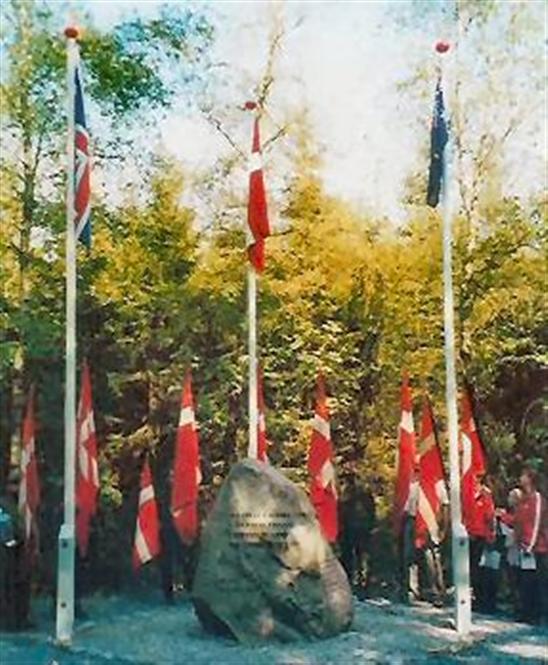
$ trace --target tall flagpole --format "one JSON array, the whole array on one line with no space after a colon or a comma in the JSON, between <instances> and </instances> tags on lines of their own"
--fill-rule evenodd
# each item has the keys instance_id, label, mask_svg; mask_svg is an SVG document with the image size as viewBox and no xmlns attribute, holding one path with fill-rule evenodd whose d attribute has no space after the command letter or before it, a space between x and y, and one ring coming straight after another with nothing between
<instances>
[{"instance_id":1,"label":"tall flagpole","mask_svg":"<svg viewBox=\"0 0 548 665\"><path fill-rule=\"evenodd\" d=\"M249 434L248 457L252 459L257 459L258 455L258 396L257 377L258 373L257 348L257 274L254 266L250 264L248 268L248 335L249 369L248 385L249 395Z\"/></svg>"},{"instance_id":2,"label":"tall flagpole","mask_svg":"<svg viewBox=\"0 0 548 665\"><path fill-rule=\"evenodd\" d=\"M443 231L443 274L444 296L444 337L446 376L446 404L448 423L450 470L450 497L452 540L452 562L455 593L455 621L458 634L469 634L471 627L471 609L468 535L462 523L458 436L457 390L455 358L454 309L452 266L452 236L453 196L452 141L450 133L443 157L442 201ZM438 53L443 54L449 49L448 44L441 42L435 47ZM442 87L444 82L442 69Z\"/></svg>"},{"instance_id":3,"label":"tall flagpole","mask_svg":"<svg viewBox=\"0 0 548 665\"><path fill-rule=\"evenodd\" d=\"M65 362L65 397L64 412L65 434L64 487L64 522L60 530L58 542L58 575L56 621L56 638L58 643L67 645L71 643L74 619L75 520L76 410L76 246L74 194L75 136L75 78L78 55L78 30L74 27L66 27L65 34L67 41L67 117L68 125L67 148L66 229L66 339Z\"/></svg>"}]
</instances>

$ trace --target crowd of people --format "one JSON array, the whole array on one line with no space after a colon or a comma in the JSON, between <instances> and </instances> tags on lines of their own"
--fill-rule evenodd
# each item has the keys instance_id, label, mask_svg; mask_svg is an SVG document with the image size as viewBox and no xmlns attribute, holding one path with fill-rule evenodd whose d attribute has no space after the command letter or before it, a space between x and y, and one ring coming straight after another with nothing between
<instances>
[{"instance_id":1,"label":"crowd of people","mask_svg":"<svg viewBox=\"0 0 548 665\"><path fill-rule=\"evenodd\" d=\"M546 501L539 491L537 473L526 467L520 477L519 486L509 490L506 507L496 507L487 476L477 477L474 509L465 523L469 536L470 574L472 594L472 606L475 611L491 614L498 612L500 596L510 601L514 617L518 620L536 624L548 619L548 509ZM442 498L442 508L439 518L439 539L428 538L427 542L419 545L415 535L415 525L419 496L418 483L413 480L399 537L399 552L402 600L416 599L431 600L436 606L445 603L446 589L442 554L449 529L449 500L446 493Z\"/></svg>"}]
</instances>

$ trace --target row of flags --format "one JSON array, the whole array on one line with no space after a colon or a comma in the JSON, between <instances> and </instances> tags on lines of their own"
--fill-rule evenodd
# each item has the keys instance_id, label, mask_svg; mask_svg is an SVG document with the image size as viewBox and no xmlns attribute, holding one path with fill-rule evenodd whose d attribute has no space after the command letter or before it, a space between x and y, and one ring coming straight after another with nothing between
<instances>
[{"instance_id":1,"label":"row of flags","mask_svg":"<svg viewBox=\"0 0 548 665\"><path fill-rule=\"evenodd\" d=\"M414 479L419 479L419 498L416 519L416 542L419 547L426 543L428 536L435 542L439 542L439 516L443 503L447 501L446 477L431 404L428 399L424 399L419 437L415 433L411 392L406 374L401 389L401 416L398 439L398 456L394 505L395 527L399 530ZM201 477L199 443L191 377L189 370L184 379L173 464L170 509L174 527L183 543L190 544L195 540L199 532L198 500ZM320 372L317 380L315 409L307 465L310 478L309 494L324 535L329 542L336 542L338 535L338 499L330 425L330 417L324 378ZM78 546L81 556L87 555L91 519L96 514L99 483L97 447L89 365L84 361L78 413L76 508L76 529ZM35 444L34 390L30 392L23 425L20 498L19 503L24 522L26 542L34 554L38 548L37 512L41 500ZM461 483L463 518L465 526L473 521L477 478L485 473L486 467L483 446L475 423L469 394L465 393L462 400L461 439L462 478ZM146 457L141 472L138 511L134 542L133 561L136 568L152 559L160 552L159 519L149 462ZM258 459L268 464L262 372L258 384L259 417L257 426L259 436Z\"/></svg>"},{"instance_id":2,"label":"row of flags","mask_svg":"<svg viewBox=\"0 0 548 665\"><path fill-rule=\"evenodd\" d=\"M399 532L412 488L412 482L418 482L418 502L415 526L417 546L421 547L427 542L428 536L435 543L440 542L439 518L442 505L448 502L446 477L441 450L437 435L432 407L427 397L423 401L421 429L417 440L414 426L412 400L408 376L404 375L401 390L401 415L398 440L398 456L394 502L394 527ZM475 508L475 499L478 479L486 473L484 449L475 422L469 392L464 391L461 402L460 451L461 469L461 496L463 520L464 525L467 529L473 523Z\"/></svg>"}]
</instances>

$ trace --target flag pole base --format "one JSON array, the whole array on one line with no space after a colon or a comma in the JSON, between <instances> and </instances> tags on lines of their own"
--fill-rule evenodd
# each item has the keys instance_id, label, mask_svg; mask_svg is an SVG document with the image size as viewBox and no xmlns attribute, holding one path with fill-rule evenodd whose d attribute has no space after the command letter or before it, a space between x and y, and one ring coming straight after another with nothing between
<instances>
[{"instance_id":1,"label":"flag pole base","mask_svg":"<svg viewBox=\"0 0 548 665\"><path fill-rule=\"evenodd\" d=\"M472 627L471 612L471 595L469 583L470 578L469 561L469 538L466 530L461 523L453 530L452 541L453 577L455 592L455 624L458 634L464 637L470 633Z\"/></svg>"},{"instance_id":2,"label":"flag pole base","mask_svg":"<svg viewBox=\"0 0 548 665\"><path fill-rule=\"evenodd\" d=\"M74 585L75 563L75 541L74 526L63 524L60 529L58 541L58 580L56 614L56 643L60 646L71 646L72 638L74 619Z\"/></svg>"}]
</instances>

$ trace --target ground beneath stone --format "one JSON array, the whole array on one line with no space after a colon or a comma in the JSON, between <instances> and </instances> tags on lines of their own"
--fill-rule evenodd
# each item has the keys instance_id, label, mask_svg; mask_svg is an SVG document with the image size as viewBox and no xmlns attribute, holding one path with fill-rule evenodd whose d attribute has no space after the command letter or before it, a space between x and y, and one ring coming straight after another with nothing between
<instances>
[{"instance_id":1,"label":"ground beneath stone","mask_svg":"<svg viewBox=\"0 0 548 665\"><path fill-rule=\"evenodd\" d=\"M548 629L534 628L503 618L474 617L474 629L468 640L460 640L452 626L452 610L437 609L425 604L408 607L380 599L355 602L355 619L351 630L335 638L319 642L305 642L286 644L268 644L262 647L248 648L227 640L209 636L201 629L188 599L182 597L172 606L163 605L158 596L148 600L121 596L95 596L86 600L85 609L89 618L76 624L73 646L69 649L59 649L53 643L54 620L47 606L39 604L35 609L36 629L20 634L0 634L0 665L93 665L164 664L179 663L187 665L310 665L377 663L395 665L402 663L548 663Z\"/></svg>"}]
</instances>

